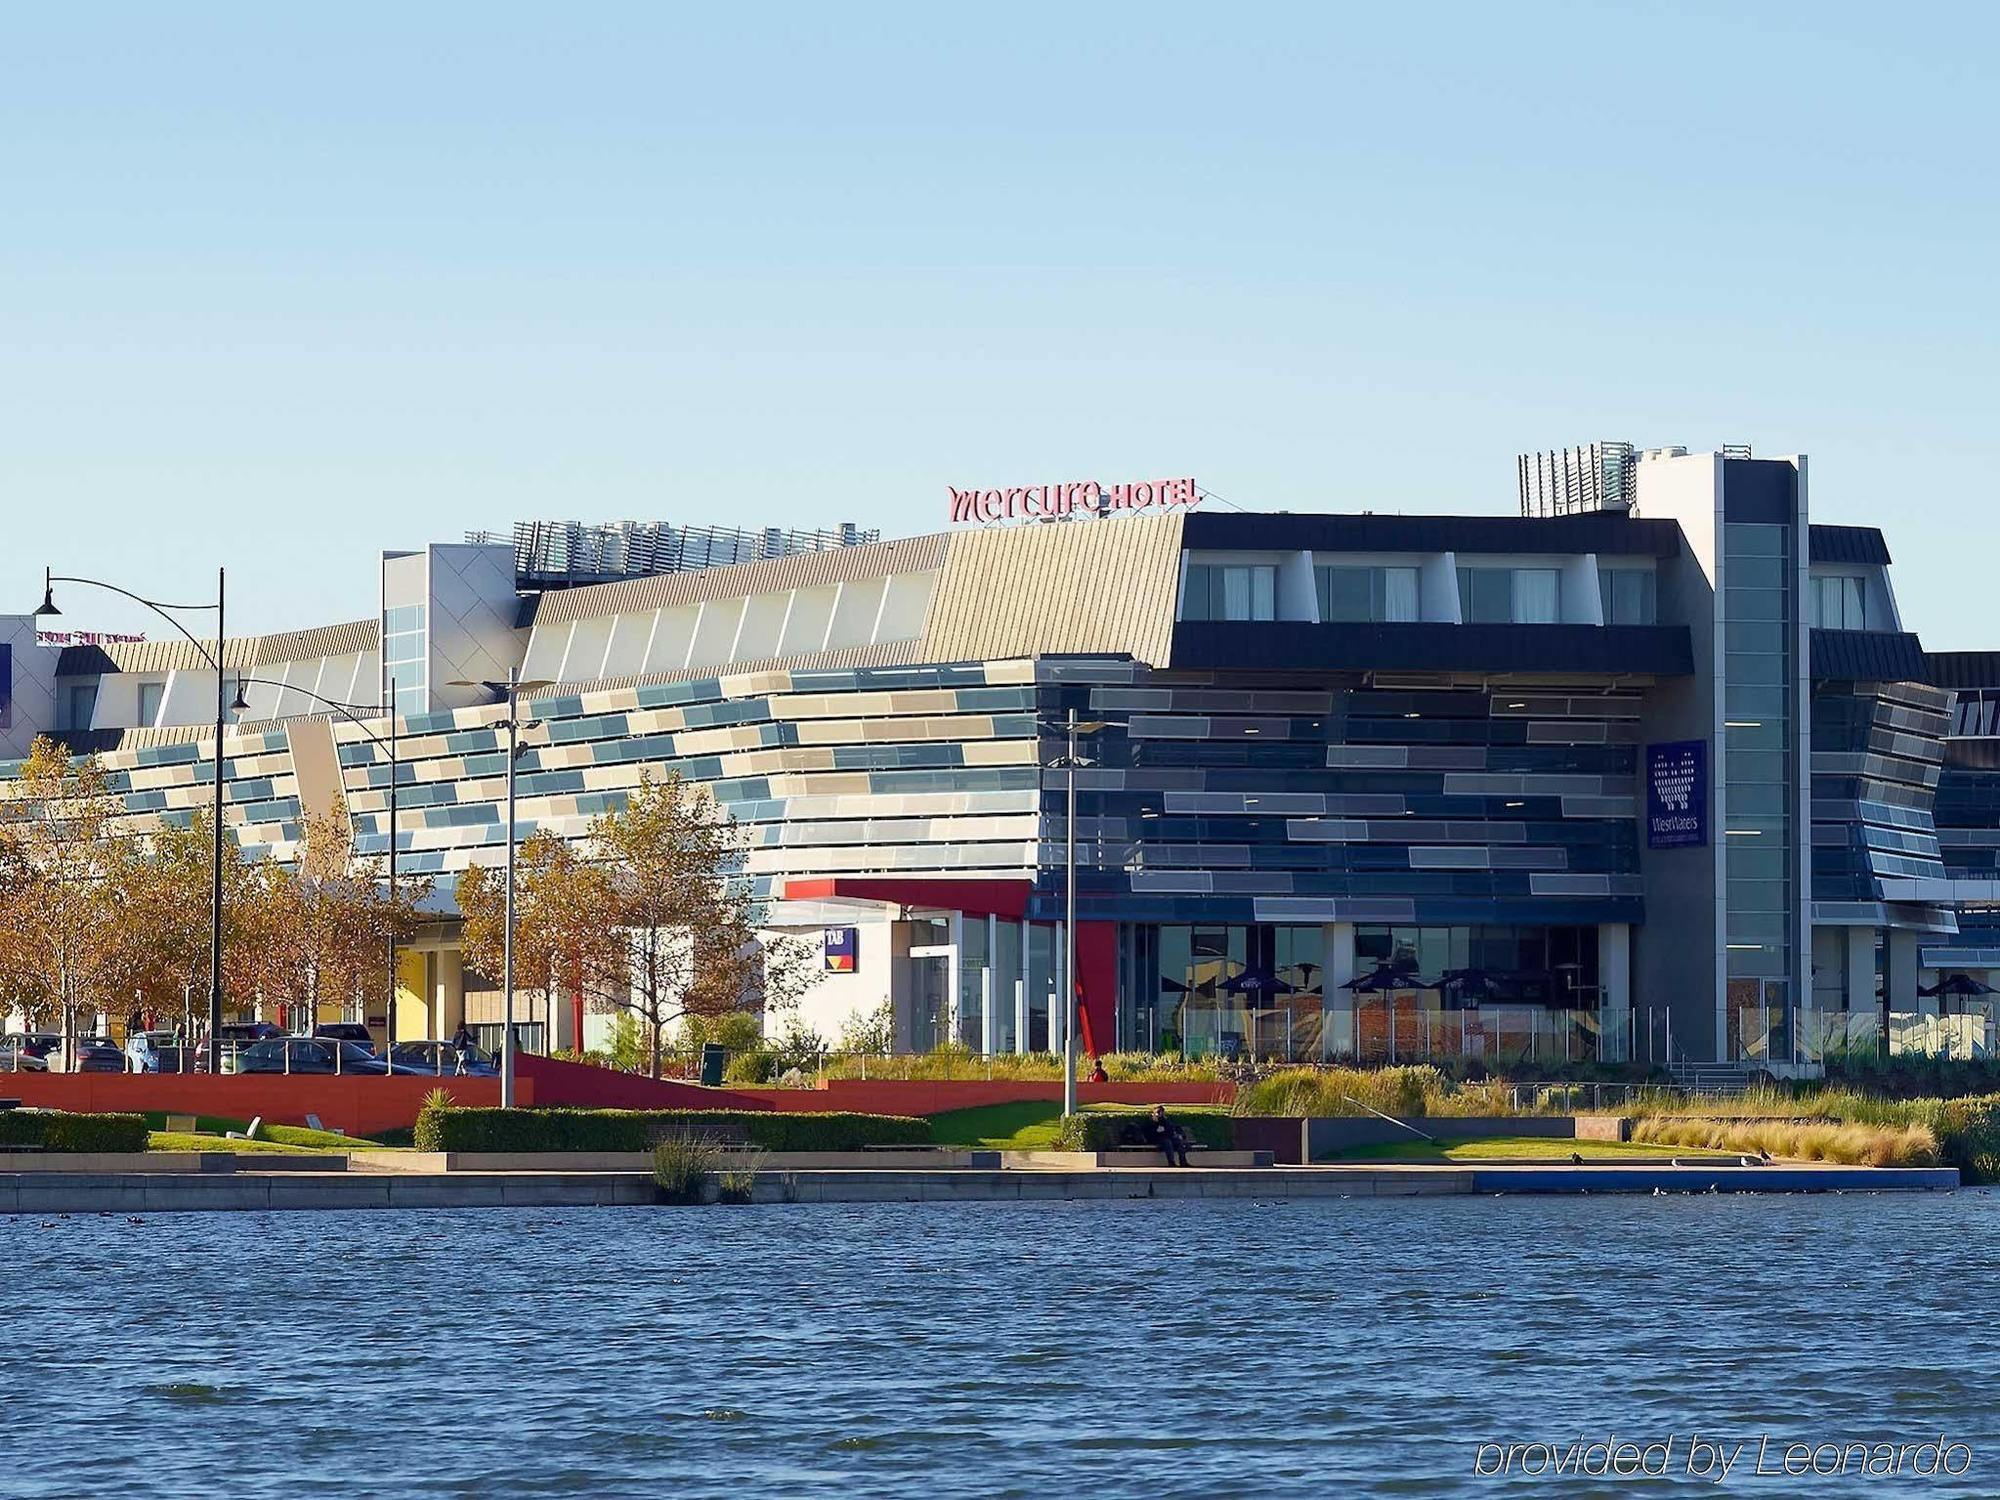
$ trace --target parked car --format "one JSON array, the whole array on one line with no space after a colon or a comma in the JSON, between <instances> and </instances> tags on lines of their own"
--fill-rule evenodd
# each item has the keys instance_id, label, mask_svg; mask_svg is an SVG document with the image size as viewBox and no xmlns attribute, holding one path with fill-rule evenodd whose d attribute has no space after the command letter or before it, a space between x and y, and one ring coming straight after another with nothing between
<instances>
[{"instance_id":1,"label":"parked car","mask_svg":"<svg viewBox=\"0 0 2000 1500\"><path fill-rule=\"evenodd\" d=\"M476 1047L437 1042L403 1042L391 1049L390 1059L396 1072L440 1076L495 1076L499 1072L496 1064Z\"/></svg>"},{"instance_id":2,"label":"parked car","mask_svg":"<svg viewBox=\"0 0 2000 1500\"><path fill-rule=\"evenodd\" d=\"M71 1048L59 1045L45 1058L49 1071L67 1073L122 1073L126 1071L126 1057L109 1037L76 1037Z\"/></svg>"},{"instance_id":3,"label":"parked car","mask_svg":"<svg viewBox=\"0 0 2000 1500\"><path fill-rule=\"evenodd\" d=\"M174 1063L170 1061L178 1053L178 1045L173 1032L165 1030L135 1031L127 1037L124 1052L128 1070L134 1073L155 1073L174 1070Z\"/></svg>"},{"instance_id":4,"label":"parked car","mask_svg":"<svg viewBox=\"0 0 2000 1500\"><path fill-rule=\"evenodd\" d=\"M315 1038L350 1042L363 1048L373 1056L376 1049L373 1035L365 1025L358 1023L323 1023L315 1026L311 1035Z\"/></svg>"},{"instance_id":5,"label":"parked car","mask_svg":"<svg viewBox=\"0 0 2000 1500\"><path fill-rule=\"evenodd\" d=\"M299 1037L279 1037L253 1043L238 1055L234 1071L241 1074L381 1075L388 1072L388 1065L355 1043L343 1040Z\"/></svg>"},{"instance_id":6,"label":"parked car","mask_svg":"<svg viewBox=\"0 0 2000 1500\"><path fill-rule=\"evenodd\" d=\"M13 1033L0 1038L0 1072L41 1072L47 1070L46 1054L59 1044L59 1037L31 1034Z\"/></svg>"},{"instance_id":7,"label":"parked car","mask_svg":"<svg viewBox=\"0 0 2000 1500\"><path fill-rule=\"evenodd\" d=\"M234 1055L249 1045L262 1040L281 1038L286 1034L275 1023L260 1021L247 1023L224 1023L220 1030L223 1046L223 1072L233 1071ZM200 1072L209 1071L210 1042L205 1036L194 1049L194 1070Z\"/></svg>"}]
</instances>

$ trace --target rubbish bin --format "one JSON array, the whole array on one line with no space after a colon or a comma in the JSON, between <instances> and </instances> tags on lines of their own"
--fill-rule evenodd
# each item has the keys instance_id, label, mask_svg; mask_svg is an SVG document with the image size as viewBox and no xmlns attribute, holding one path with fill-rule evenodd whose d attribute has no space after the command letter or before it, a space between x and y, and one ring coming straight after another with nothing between
<instances>
[{"instance_id":1,"label":"rubbish bin","mask_svg":"<svg viewBox=\"0 0 2000 1500\"><path fill-rule=\"evenodd\" d=\"M703 1043L700 1060L700 1084L715 1088L723 1083L728 1049L718 1043Z\"/></svg>"}]
</instances>

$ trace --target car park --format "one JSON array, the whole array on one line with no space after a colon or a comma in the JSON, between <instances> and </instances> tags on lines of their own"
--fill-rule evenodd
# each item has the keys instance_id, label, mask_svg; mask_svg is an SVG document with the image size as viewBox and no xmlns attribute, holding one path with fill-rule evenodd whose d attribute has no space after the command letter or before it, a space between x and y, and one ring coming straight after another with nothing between
<instances>
[{"instance_id":1,"label":"car park","mask_svg":"<svg viewBox=\"0 0 2000 1500\"><path fill-rule=\"evenodd\" d=\"M499 1070L492 1060L474 1046L442 1042L415 1041L399 1043L391 1050L390 1059L395 1072L438 1076L495 1076Z\"/></svg>"},{"instance_id":2,"label":"car park","mask_svg":"<svg viewBox=\"0 0 2000 1500\"><path fill-rule=\"evenodd\" d=\"M367 1050L372 1054L376 1051L375 1040L368 1027L359 1023L321 1023L314 1027L311 1037L350 1042Z\"/></svg>"},{"instance_id":3,"label":"car park","mask_svg":"<svg viewBox=\"0 0 2000 1500\"><path fill-rule=\"evenodd\" d=\"M360 1048L358 1044L344 1040L287 1036L256 1041L237 1055L234 1071L241 1074L344 1075L380 1075L389 1072L387 1063Z\"/></svg>"},{"instance_id":4,"label":"car park","mask_svg":"<svg viewBox=\"0 0 2000 1500\"><path fill-rule=\"evenodd\" d=\"M126 1056L107 1036L75 1037L70 1046L59 1045L46 1056L47 1071L67 1073L124 1073L126 1069Z\"/></svg>"}]
</instances>

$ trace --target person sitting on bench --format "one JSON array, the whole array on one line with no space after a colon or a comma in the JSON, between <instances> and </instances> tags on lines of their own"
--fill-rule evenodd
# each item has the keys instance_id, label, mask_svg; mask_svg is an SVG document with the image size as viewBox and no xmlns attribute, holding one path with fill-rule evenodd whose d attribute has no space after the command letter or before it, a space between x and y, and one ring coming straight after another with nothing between
<instances>
[{"instance_id":1,"label":"person sitting on bench","mask_svg":"<svg viewBox=\"0 0 2000 1500\"><path fill-rule=\"evenodd\" d=\"M1190 1167L1187 1138L1183 1131L1171 1121L1163 1105L1156 1104L1147 1121L1147 1136L1163 1154L1169 1166Z\"/></svg>"}]
</instances>

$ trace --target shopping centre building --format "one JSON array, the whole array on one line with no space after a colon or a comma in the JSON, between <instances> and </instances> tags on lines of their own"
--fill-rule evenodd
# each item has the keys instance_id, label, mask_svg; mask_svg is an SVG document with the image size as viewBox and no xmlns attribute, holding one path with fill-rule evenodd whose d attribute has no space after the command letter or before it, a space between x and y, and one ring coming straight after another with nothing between
<instances>
[{"instance_id":1,"label":"shopping centre building","mask_svg":"<svg viewBox=\"0 0 2000 1500\"><path fill-rule=\"evenodd\" d=\"M1519 514L1399 515L1223 512L1187 480L950 491L951 531L884 541L849 529L760 543L748 561L594 566L573 578L512 540L488 538L384 554L378 606L364 619L226 643L223 663L251 705L225 741L229 830L253 854L292 858L306 810L348 818L359 855L387 849L385 722L328 714L320 700L399 708L399 863L440 878L437 922L403 957L400 1029L414 1036L497 1022L495 986L460 963L449 895L457 871L504 859L502 709L475 681L534 679L516 829L579 838L648 771L699 779L742 825L770 928L809 934L825 954L805 1015L824 1036L886 1005L898 1048L1044 1049L1059 1035L1069 778L1074 775L1078 976L1091 1046L1371 1057L1474 1054L1812 1063L1831 1045L1989 1045L1987 981L2000 957L2000 653L1927 654L1901 623L1880 531L1810 523L1805 460L1608 444L1522 459ZM17 758L45 730L101 757L135 833L206 806L215 677L189 642L48 643L26 616L1 621L12 700L0 752ZM574 1042L567 1006L555 1008L555 1043ZM1074 766L1060 724L1082 724Z\"/></svg>"}]
</instances>

